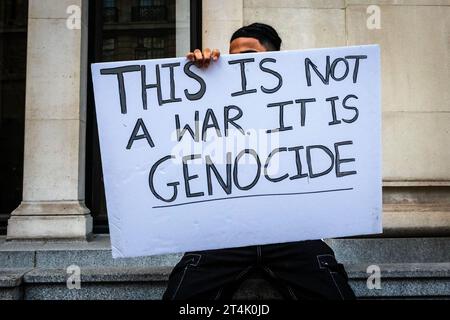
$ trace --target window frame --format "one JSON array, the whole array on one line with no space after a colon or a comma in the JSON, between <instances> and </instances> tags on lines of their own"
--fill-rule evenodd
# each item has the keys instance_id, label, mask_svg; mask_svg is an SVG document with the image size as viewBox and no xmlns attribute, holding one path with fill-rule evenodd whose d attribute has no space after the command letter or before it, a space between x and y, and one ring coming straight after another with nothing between
<instances>
[{"instance_id":1,"label":"window frame","mask_svg":"<svg viewBox=\"0 0 450 320\"><path fill-rule=\"evenodd\" d=\"M106 201L105 199L99 142L92 82L90 64L101 61L103 24L103 0L91 0L89 3L89 19L88 40L88 78L86 126L86 140L85 193L85 201L87 206L90 210L93 217L93 232L98 234L105 233L109 233L108 222L106 212ZM190 0L190 49L202 48L202 0Z\"/></svg>"}]
</instances>

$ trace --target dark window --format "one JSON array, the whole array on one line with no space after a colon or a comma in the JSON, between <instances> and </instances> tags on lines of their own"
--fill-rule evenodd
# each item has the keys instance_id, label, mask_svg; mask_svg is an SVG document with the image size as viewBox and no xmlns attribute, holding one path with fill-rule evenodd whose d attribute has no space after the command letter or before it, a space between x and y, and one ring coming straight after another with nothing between
<instances>
[{"instance_id":1,"label":"dark window","mask_svg":"<svg viewBox=\"0 0 450 320\"><path fill-rule=\"evenodd\" d=\"M25 119L25 97L27 26L28 0L1 0L0 5L0 156L0 234L5 234L8 219L11 213L20 203L22 198L23 176L24 123Z\"/></svg>"},{"instance_id":2,"label":"dark window","mask_svg":"<svg viewBox=\"0 0 450 320\"><path fill-rule=\"evenodd\" d=\"M113 37L111 38L104 38L103 41L102 54L103 60L108 61L114 61L114 56L116 51L117 45L117 39Z\"/></svg>"},{"instance_id":3,"label":"dark window","mask_svg":"<svg viewBox=\"0 0 450 320\"><path fill-rule=\"evenodd\" d=\"M190 49L201 47L201 0L89 0L90 7L89 36L89 62L100 62L145 59L167 58L171 57L182 56ZM94 219L94 233L104 233L108 232L107 216L96 120L91 80L89 76L90 85L89 92L87 119L86 181L86 204L91 211Z\"/></svg>"}]
</instances>

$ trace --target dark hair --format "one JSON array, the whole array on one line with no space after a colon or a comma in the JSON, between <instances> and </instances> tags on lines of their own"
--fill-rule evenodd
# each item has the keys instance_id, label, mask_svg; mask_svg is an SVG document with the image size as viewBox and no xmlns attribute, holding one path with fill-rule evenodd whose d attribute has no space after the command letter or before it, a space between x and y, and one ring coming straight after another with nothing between
<instances>
[{"instance_id":1,"label":"dark hair","mask_svg":"<svg viewBox=\"0 0 450 320\"><path fill-rule=\"evenodd\" d=\"M274 28L266 24L260 23L254 23L247 26L242 27L236 31L234 33L231 38L230 42L236 39L236 38L245 37L258 39L261 44L269 51L280 51L281 43L282 41L277 32Z\"/></svg>"}]
</instances>

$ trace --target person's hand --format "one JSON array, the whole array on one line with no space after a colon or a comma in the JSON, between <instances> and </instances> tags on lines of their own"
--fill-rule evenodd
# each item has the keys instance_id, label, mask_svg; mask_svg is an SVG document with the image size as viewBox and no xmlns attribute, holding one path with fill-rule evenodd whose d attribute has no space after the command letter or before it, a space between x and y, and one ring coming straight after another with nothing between
<instances>
[{"instance_id":1,"label":"person's hand","mask_svg":"<svg viewBox=\"0 0 450 320\"><path fill-rule=\"evenodd\" d=\"M200 68L206 68L210 65L211 61L216 61L219 59L220 55L220 51L217 49L212 50L208 48L204 48L203 52L199 49L194 50L194 52L189 52L186 56L187 59L191 61L195 62L195 65Z\"/></svg>"}]
</instances>

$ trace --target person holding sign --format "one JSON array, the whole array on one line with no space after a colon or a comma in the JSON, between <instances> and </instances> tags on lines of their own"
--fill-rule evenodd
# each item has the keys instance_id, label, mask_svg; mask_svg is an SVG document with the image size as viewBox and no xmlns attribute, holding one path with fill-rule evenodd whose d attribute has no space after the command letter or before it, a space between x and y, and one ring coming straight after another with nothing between
<instances>
[{"instance_id":1,"label":"person holding sign","mask_svg":"<svg viewBox=\"0 0 450 320\"><path fill-rule=\"evenodd\" d=\"M234 293L245 279L256 272L261 274L278 289L284 298L297 300L310 299L331 299L346 300L355 299L355 295L348 283L348 277L343 265L336 261L333 250L322 240L310 240L304 241L223 249L189 252L185 253L181 260L174 268L169 278L168 286L163 296L163 300L198 299L211 299L218 300L231 299ZM265 24L255 23L238 29L232 36L230 42L229 54L233 54L272 51L279 51L282 41L274 28ZM187 54L187 59L194 61L198 68L207 68L221 57L219 50L206 49L202 51L198 49Z\"/></svg>"}]
</instances>

